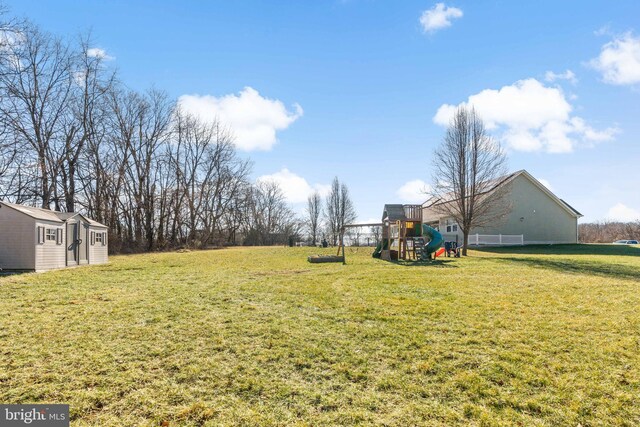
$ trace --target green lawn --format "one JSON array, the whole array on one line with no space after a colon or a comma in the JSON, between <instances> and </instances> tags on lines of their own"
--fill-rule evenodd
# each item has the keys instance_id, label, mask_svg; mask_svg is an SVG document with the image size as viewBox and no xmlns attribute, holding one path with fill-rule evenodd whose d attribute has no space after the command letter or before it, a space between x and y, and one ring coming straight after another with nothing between
<instances>
[{"instance_id":1,"label":"green lawn","mask_svg":"<svg viewBox=\"0 0 640 427\"><path fill-rule=\"evenodd\" d=\"M370 258L370 249L347 250L348 264L307 264L305 256L322 250L305 248L241 248L225 250L112 257L109 265L0 278L0 403L70 403L73 426L160 426L165 420L172 426L231 425L443 425L601 426L640 425L640 248L587 245L470 251L470 258L447 259L433 265L396 264Z\"/></svg>"}]
</instances>

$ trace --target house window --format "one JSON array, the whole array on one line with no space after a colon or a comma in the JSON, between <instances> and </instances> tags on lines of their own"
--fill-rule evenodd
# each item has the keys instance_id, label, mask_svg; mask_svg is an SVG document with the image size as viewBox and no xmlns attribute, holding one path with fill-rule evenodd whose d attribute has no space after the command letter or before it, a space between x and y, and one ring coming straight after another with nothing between
<instances>
[{"instance_id":1,"label":"house window","mask_svg":"<svg viewBox=\"0 0 640 427\"><path fill-rule=\"evenodd\" d=\"M453 222L454 221L448 219L447 221L446 219L446 232L450 233L459 231L458 230L458 227L457 223Z\"/></svg>"},{"instance_id":2,"label":"house window","mask_svg":"<svg viewBox=\"0 0 640 427\"><path fill-rule=\"evenodd\" d=\"M55 241L57 237L57 233L56 229L47 228L45 233L46 241Z\"/></svg>"}]
</instances>

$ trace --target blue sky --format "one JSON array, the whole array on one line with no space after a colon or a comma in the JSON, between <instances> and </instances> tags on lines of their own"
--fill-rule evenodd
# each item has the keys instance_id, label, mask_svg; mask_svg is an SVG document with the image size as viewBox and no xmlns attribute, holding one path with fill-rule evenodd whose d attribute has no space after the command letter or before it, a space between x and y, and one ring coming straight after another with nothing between
<instances>
[{"instance_id":1,"label":"blue sky","mask_svg":"<svg viewBox=\"0 0 640 427\"><path fill-rule=\"evenodd\" d=\"M508 151L510 170L526 169L586 216L583 221L613 218L628 220L640 217L640 1L568 1L458 1L454 2L347 0L305 2L263 1L22 1L6 1L12 15L25 16L48 31L67 36L91 30L96 46L110 56L123 82L133 89L161 88L198 114L221 117L235 129L242 152L254 161L254 178L269 176L281 182L291 201L297 203L314 189L324 190L336 174L350 189L361 221L379 217L383 203L416 201L421 197L414 194L431 181L431 158L444 133L448 111L463 102L474 104Z\"/></svg>"}]
</instances>

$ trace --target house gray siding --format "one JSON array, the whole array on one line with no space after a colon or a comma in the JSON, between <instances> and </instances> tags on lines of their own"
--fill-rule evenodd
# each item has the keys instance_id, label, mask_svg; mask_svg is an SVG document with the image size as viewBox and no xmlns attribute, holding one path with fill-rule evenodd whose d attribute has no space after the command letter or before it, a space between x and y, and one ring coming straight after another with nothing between
<instances>
[{"instance_id":1,"label":"house gray siding","mask_svg":"<svg viewBox=\"0 0 640 427\"><path fill-rule=\"evenodd\" d=\"M496 219L494 224L472 229L470 234L502 235L523 235L524 244L548 244L577 243L577 237L578 217L568 207L566 208L556 200L554 196L542 189L528 177L526 173L521 173L512 180L510 191L507 196L511 204L511 211L505 218ZM438 214L433 208L424 207L423 212L423 220L427 222L437 221L441 232L446 241L456 241L456 236L459 243L463 241L462 232L459 228L457 232L446 232L446 222L453 219Z\"/></svg>"},{"instance_id":2,"label":"house gray siding","mask_svg":"<svg viewBox=\"0 0 640 427\"><path fill-rule=\"evenodd\" d=\"M35 220L15 210L5 206L0 206L0 269L35 270L35 259L34 242L37 242Z\"/></svg>"},{"instance_id":3,"label":"house gray siding","mask_svg":"<svg viewBox=\"0 0 640 427\"><path fill-rule=\"evenodd\" d=\"M524 244L548 244L577 243L577 218L524 175L519 175L513 181L509 196L512 206L510 214L500 221L496 221L496 225L482 227L472 230L472 234L502 234L523 235Z\"/></svg>"}]
</instances>

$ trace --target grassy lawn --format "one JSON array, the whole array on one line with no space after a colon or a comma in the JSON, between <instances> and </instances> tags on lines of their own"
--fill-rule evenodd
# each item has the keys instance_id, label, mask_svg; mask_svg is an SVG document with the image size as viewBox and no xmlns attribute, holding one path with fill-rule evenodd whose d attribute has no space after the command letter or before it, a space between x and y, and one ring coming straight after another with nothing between
<instances>
[{"instance_id":1,"label":"grassy lawn","mask_svg":"<svg viewBox=\"0 0 640 427\"><path fill-rule=\"evenodd\" d=\"M640 248L587 245L472 251L467 259L447 259L433 265L395 264L371 258L369 249L347 250L348 264L307 264L305 256L322 250L306 248L241 248L225 250L112 257L109 265L0 278L0 403L70 403L73 426L160 426L165 420L172 426L231 425L475 425L584 426L640 425Z\"/></svg>"}]
</instances>

